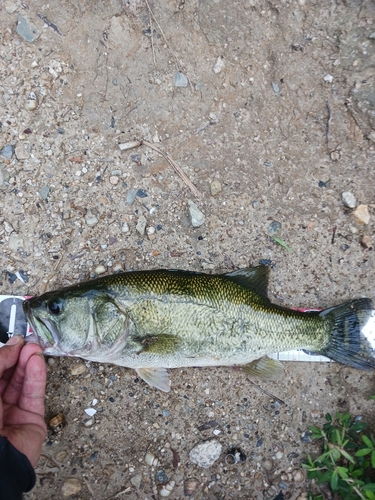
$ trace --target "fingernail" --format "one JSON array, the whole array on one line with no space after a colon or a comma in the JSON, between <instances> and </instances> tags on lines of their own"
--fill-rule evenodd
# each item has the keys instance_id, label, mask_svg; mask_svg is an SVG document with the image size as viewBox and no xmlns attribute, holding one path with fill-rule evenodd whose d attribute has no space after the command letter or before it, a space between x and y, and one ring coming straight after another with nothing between
<instances>
[{"instance_id":1,"label":"fingernail","mask_svg":"<svg viewBox=\"0 0 375 500\"><path fill-rule=\"evenodd\" d=\"M20 342L24 340L23 336L16 334L11 337L6 344L6 345L11 346L16 345Z\"/></svg>"},{"instance_id":2,"label":"fingernail","mask_svg":"<svg viewBox=\"0 0 375 500\"><path fill-rule=\"evenodd\" d=\"M38 352L36 353L34 353L33 356L38 356L44 360L45 360L45 358L43 354L44 353Z\"/></svg>"}]
</instances>

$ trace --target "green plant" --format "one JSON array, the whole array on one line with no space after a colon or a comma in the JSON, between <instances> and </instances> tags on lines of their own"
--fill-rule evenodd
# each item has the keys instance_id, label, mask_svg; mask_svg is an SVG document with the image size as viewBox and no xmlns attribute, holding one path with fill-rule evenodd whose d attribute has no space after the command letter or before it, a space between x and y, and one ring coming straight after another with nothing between
<instances>
[{"instance_id":1,"label":"green plant","mask_svg":"<svg viewBox=\"0 0 375 500\"><path fill-rule=\"evenodd\" d=\"M365 500L375 500L375 439L372 434L367 435L363 432L367 427L367 423L352 418L349 414L343 414L337 413L335 419L329 414L325 415L328 422L324 424L322 429L317 427L310 427L313 439L323 439L323 453L313 461L308 454L307 463L301 465L307 469L309 479L315 479L318 485L328 482L332 491L340 494L343 499L348 500L360 499ZM310 492L308 500L323 500L322 495L314 496Z\"/></svg>"}]
</instances>

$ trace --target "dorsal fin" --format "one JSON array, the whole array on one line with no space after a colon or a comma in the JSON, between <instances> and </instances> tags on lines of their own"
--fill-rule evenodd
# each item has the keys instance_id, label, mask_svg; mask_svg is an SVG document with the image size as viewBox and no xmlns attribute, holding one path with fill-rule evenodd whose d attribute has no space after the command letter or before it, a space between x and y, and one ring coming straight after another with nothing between
<instances>
[{"instance_id":1,"label":"dorsal fin","mask_svg":"<svg viewBox=\"0 0 375 500\"><path fill-rule=\"evenodd\" d=\"M269 272L269 267L267 266L261 265L256 267L250 268L246 268L227 273L224 276L228 278L232 281L268 299L267 288L268 290Z\"/></svg>"}]
</instances>

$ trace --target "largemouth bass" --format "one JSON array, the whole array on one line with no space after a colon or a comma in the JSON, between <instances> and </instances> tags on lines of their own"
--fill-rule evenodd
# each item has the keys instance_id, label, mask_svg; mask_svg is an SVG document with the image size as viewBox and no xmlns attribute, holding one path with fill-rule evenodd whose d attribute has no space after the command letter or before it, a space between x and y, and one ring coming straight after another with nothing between
<instances>
[{"instance_id":1,"label":"largemouth bass","mask_svg":"<svg viewBox=\"0 0 375 500\"><path fill-rule=\"evenodd\" d=\"M375 312L371 299L359 299L319 312L300 312L272 304L267 296L269 269L266 265L218 275L172 270L134 271L96 279L31 298L24 302L24 311L46 355L75 356L88 360L111 363L135 369L140 377L149 384L166 392L170 390L169 368L196 366L242 366L247 373L258 377L277 378L281 374L282 364L265 356L270 353L295 349L303 349L360 369L375 369Z\"/></svg>"}]
</instances>

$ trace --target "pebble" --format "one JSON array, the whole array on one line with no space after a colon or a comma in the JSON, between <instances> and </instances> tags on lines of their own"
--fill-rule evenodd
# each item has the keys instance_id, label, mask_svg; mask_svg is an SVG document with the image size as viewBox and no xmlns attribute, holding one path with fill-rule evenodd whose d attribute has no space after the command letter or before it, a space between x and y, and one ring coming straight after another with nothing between
<instances>
[{"instance_id":1,"label":"pebble","mask_svg":"<svg viewBox=\"0 0 375 500\"><path fill-rule=\"evenodd\" d=\"M95 268L94 272L97 274L101 274L105 273L107 269L103 265L99 265Z\"/></svg>"},{"instance_id":2,"label":"pebble","mask_svg":"<svg viewBox=\"0 0 375 500\"><path fill-rule=\"evenodd\" d=\"M129 226L127 222L124 222L122 226L122 232L124 233L128 233L130 231Z\"/></svg>"},{"instance_id":3,"label":"pebble","mask_svg":"<svg viewBox=\"0 0 375 500\"><path fill-rule=\"evenodd\" d=\"M220 73L222 69L223 69L225 65L224 60L220 55L217 59L215 64L213 68L214 73L216 74Z\"/></svg>"},{"instance_id":4,"label":"pebble","mask_svg":"<svg viewBox=\"0 0 375 500\"><path fill-rule=\"evenodd\" d=\"M303 471L299 469L294 469L296 470L293 470L292 474L294 482L299 483L303 482L304 480L304 476Z\"/></svg>"},{"instance_id":5,"label":"pebble","mask_svg":"<svg viewBox=\"0 0 375 500\"><path fill-rule=\"evenodd\" d=\"M37 109L39 102L37 97L35 93L33 92L29 93L29 94L24 107L28 111L33 111L36 109Z\"/></svg>"},{"instance_id":6,"label":"pebble","mask_svg":"<svg viewBox=\"0 0 375 500\"><path fill-rule=\"evenodd\" d=\"M362 246L366 249L371 249L373 246L372 240L370 236L368 235L363 235L361 238L360 242Z\"/></svg>"},{"instance_id":7,"label":"pebble","mask_svg":"<svg viewBox=\"0 0 375 500\"><path fill-rule=\"evenodd\" d=\"M173 489L175 485L175 481L170 481L169 483L162 487L159 493L161 497L169 497L169 496L173 490Z\"/></svg>"},{"instance_id":8,"label":"pebble","mask_svg":"<svg viewBox=\"0 0 375 500\"><path fill-rule=\"evenodd\" d=\"M147 223L147 219L142 215L141 215L138 220L136 227L136 229L140 235L140 236L144 236Z\"/></svg>"},{"instance_id":9,"label":"pebble","mask_svg":"<svg viewBox=\"0 0 375 500\"><path fill-rule=\"evenodd\" d=\"M275 454L275 458L278 460L279 460L283 457L283 453L281 451L277 451Z\"/></svg>"},{"instance_id":10,"label":"pebble","mask_svg":"<svg viewBox=\"0 0 375 500\"><path fill-rule=\"evenodd\" d=\"M205 221L205 215L200 211L198 207L193 201L189 200L188 201L190 218L192 226L195 227L199 227L203 225Z\"/></svg>"},{"instance_id":11,"label":"pebble","mask_svg":"<svg viewBox=\"0 0 375 500\"><path fill-rule=\"evenodd\" d=\"M23 161L21 160L25 160L29 158L29 154L25 148L26 147L22 144L17 144L17 146L15 148L15 154L18 160Z\"/></svg>"},{"instance_id":12,"label":"pebble","mask_svg":"<svg viewBox=\"0 0 375 500\"><path fill-rule=\"evenodd\" d=\"M83 411L90 417L93 417L97 412L98 411L93 408L88 408Z\"/></svg>"},{"instance_id":13,"label":"pebble","mask_svg":"<svg viewBox=\"0 0 375 500\"><path fill-rule=\"evenodd\" d=\"M156 482L160 484L164 484L168 482L168 478L166 474L163 470L159 470L155 475L155 478Z\"/></svg>"},{"instance_id":14,"label":"pebble","mask_svg":"<svg viewBox=\"0 0 375 500\"><path fill-rule=\"evenodd\" d=\"M47 200L50 191L48 186L45 185L41 187L40 191L40 195L43 200Z\"/></svg>"},{"instance_id":15,"label":"pebble","mask_svg":"<svg viewBox=\"0 0 375 500\"><path fill-rule=\"evenodd\" d=\"M109 181L112 185L117 185L119 182L119 177L115 175L111 175L113 176L110 176Z\"/></svg>"},{"instance_id":16,"label":"pebble","mask_svg":"<svg viewBox=\"0 0 375 500\"><path fill-rule=\"evenodd\" d=\"M279 87L276 83L272 81L271 83L274 93L276 93L276 94L280 92L280 88Z\"/></svg>"},{"instance_id":17,"label":"pebble","mask_svg":"<svg viewBox=\"0 0 375 500\"><path fill-rule=\"evenodd\" d=\"M78 479L74 478L70 478L65 481L65 482L62 487L62 493L63 497L69 497L75 495L80 492L82 488L82 484L81 483Z\"/></svg>"},{"instance_id":18,"label":"pebble","mask_svg":"<svg viewBox=\"0 0 375 500\"><path fill-rule=\"evenodd\" d=\"M332 161L338 161L340 158L341 157L340 152L336 151L332 151L330 156L331 156Z\"/></svg>"},{"instance_id":19,"label":"pebble","mask_svg":"<svg viewBox=\"0 0 375 500\"><path fill-rule=\"evenodd\" d=\"M62 450L58 452L55 457L56 460L61 463L62 462L67 458L68 454L69 453L65 450Z\"/></svg>"},{"instance_id":20,"label":"pebble","mask_svg":"<svg viewBox=\"0 0 375 500\"><path fill-rule=\"evenodd\" d=\"M349 192L343 192L342 195L342 201L345 206L352 209L356 207L357 201L353 193Z\"/></svg>"},{"instance_id":21,"label":"pebble","mask_svg":"<svg viewBox=\"0 0 375 500\"><path fill-rule=\"evenodd\" d=\"M131 189L127 192L126 197L126 201L128 205L132 205L134 202L137 195L138 190L136 189Z\"/></svg>"},{"instance_id":22,"label":"pebble","mask_svg":"<svg viewBox=\"0 0 375 500\"><path fill-rule=\"evenodd\" d=\"M211 195L214 196L215 196L222 191L222 186L220 182L216 179L214 180L213 180L210 186Z\"/></svg>"},{"instance_id":23,"label":"pebble","mask_svg":"<svg viewBox=\"0 0 375 500\"><path fill-rule=\"evenodd\" d=\"M4 2L4 6L7 13L10 14L14 13L17 9L17 5L13 2L8 0Z\"/></svg>"},{"instance_id":24,"label":"pebble","mask_svg":"<svg viewBox=\"0 0 375 500\"><path fill-rule=\"evenodd\" d=\"M265 470L270 471L273 469L273 463L272 461L267 459L263 463L262 461L262 466Z\"/></svg>"},{"instance_id":25,"label":"pebble","mask_svg":"<svg viewBox=\"0 0 375 500\"><path fill-rule=\"evenodd\" d=\"M184 495L187 496L193 496L195 493L200 483L199 483L198 479L193 477L194 478L187 478L184 482Z\"/></svg>"},{"instance_id":26,"label":"pebble","mask_svg":"<svg viewBox=\"0 0 375 500\"><path fill-rule=\"evenodd\" d=\"M329 74L325 75L323 79L328 83L332 83L333 81L333 76Z\"/></svg>"},{"instance_id":27,"label":"pebble","mask_svg":"<svg viewBox=\"0 0 375 500\"><path fill-rule=\"evenodd\" d=\"M69 371L71 375L75 376L80 375L86 372L87 368L85 364L83 363L74 363L74 364L70 366Z\"/></svg>"},{"instance_id":28,"label":"pebble","mask_svg":"<svg viewBox=\"0 0 375 500\"><path fill-rule=\"evenodd\" d=\"M354 210L353 215L360 224L368 224L370 220L370 216L367 205L360 205Z\"/></svg>"},{"instance_id":29,"label":"pebble","mask_svg":"<svg viewBox=\"0 0 375 500\"><path fill-rule=\"evenodd\" d=\"M24 241L22 237L15 234L12 234L9 239L9 243L8 245L10 250L18 251L16 250L19 248L23 248L24 246Z\"/></svg>"},{"instance_id":30,"label":"pebble","mask_svg":"<svg viewBox=\"0 0 375 500\"><path fill-rule=\"evenodd\" d=\"M119 148L121 151L134 148L139 146L141 145L141 141L130 141L125 143L119 144Z\"/></svg>"},{"instance_id":31,"label":"pebble","mask_svg":"<svg viewBox=\"0 0 375 500\"><path fill-rule=\"evenodd\" d=\"M5 145L0 152L0 155L7 159L11 159L13 154L13 146L11 145Z\"/></svg>"},{"instance_id":32,"label":"pebble","mask_svg":"<svg viewBox=\"0 0 375 500\"><path fill-rule=\"evenodd\" d=\"M147 193L145 193L147 192L141 189L138 189L136 195L137 196L141 198L145 198L148 197Z\"/></svg>"},{"instance_id":33,"label":"pebble","mask_svg":"<svg viewBox=\"0 0 375 500\"><path fill-rule=\"evenodd\" d=\"M178 72L175 74L175 78L174 83L175 87L187 87L188 85L188 80L186 76L186 75L181 72Z\"/></svg>"},{"instance_id":34,"label":"pebble","mask_svg":"<svg viewBox=\"0 0 375 500\"><path fill-rule=\"evenodd\" d=\"M131 484L137 489L139 489L141 484L142 476L140 473L138 473L130 479Z\"/></svg>"},{"instance_id":35,"label":"pebble","mask_svg":"<svg viewBox=\"0 0 375 500\"><path fill-rule=\"evenodd\" d=\"M271 235L277 234L281 229L281 223L280 223L277 221L273 221L268 227L268 233Z\"/></svg>"},{"instance_id":36,"label":"pebble","mask_svg":"<svg viewBox=\"0 0 375 500\"><path fill-rule=\"evenodd\" d=\"M83 420L83 425L88 428L93 426L95 423L95 418L93 417L89 418Z\"/></svg>"},{"instance_id":37,"label":"pebble","mask_svg":"<svg viewBox=\"0 0 375 500\"><path fill-rule=\"evenodd\" d=\"M94 215L92 216L86 217L86 224L91 227L95 226L98 222L98 218Z\"/></svg>"},{"instance_id":38,"label":"pebble","mask_svg":"<svg viewBox=\"0 0 375 500\"><path fill-rule=\"evenodd\" d=\"M222 446L217 440L213 439L198 444L190 451L189 456L190 460L197 465L201 467L206 468L210 467L219 457L222 450Z\"/></svg>"},{"instance_id":39,"label":"pebble","mask_svg":"<svg viewBox=\"0 0 375 500\"><path fill-rule=\"evenodd\" d=\"M26 42L32 43L38 39L41 33L41 31L25 17L20 13L18 15L17 32Z\"/></svg>"}]
</instances>

